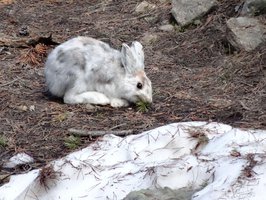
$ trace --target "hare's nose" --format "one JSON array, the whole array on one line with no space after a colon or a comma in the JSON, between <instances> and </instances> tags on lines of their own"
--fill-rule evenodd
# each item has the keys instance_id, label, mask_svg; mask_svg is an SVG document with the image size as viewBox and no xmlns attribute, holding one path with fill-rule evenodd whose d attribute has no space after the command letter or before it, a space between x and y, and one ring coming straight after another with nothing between
<instances>
[{"instance_id":1,"label":"hare's nose","mask_svg":"<svg viewBox=\"0 0 266 200\"><path fill-rule=\"evenodd\" d=\"M152 103L152 96L146 96L145 99L142 100L148 103Z\"/></svg>"}]
</instances>

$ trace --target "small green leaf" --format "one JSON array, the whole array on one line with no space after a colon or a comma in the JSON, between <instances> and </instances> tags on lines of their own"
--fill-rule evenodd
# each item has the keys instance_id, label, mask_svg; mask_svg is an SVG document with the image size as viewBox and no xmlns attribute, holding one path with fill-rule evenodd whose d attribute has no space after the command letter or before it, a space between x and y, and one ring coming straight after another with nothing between
<instances>
[{"instance_id":1,"label":"small green leaf","mask_svg":"<svg viewBox=\"0 0 266 200\"><path fill-rule=\"evenodd\" d=\"M8 144L8 142L5 136L0 136L0 147L6 147Z\"/></svg>"},{"instance_id":2,"label":"small green leaf","mask_svg":"<svg viewBox=\"0 0 266 200\"><path fill-rule=\"evenodd\" d=\"M70 136L66 138L65 137L64 144L65 146L70 149L76 149L81 143L80 137L71 135L72 136Z\"/></svg>"},{"instance_id":3,"label":"small green leaf","mask_svg":"<svg viewBox=\"0 0 266 200\"><path fill-rule=\"evenodd\" d=\"M136 103L137 109L139 112L148 112L150 105L150 103L142 101L139 101Z\"/></svg>"}]
</instances>

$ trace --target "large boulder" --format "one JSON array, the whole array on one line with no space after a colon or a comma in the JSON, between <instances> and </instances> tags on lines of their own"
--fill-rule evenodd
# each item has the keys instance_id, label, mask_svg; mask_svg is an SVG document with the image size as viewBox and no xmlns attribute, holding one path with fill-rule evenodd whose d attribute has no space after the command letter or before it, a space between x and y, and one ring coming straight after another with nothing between
<instances>
[{"instance_id":1,"label":"large boulder","mask_svg":"<svg viewBox=\"0 0 266 200\"><path fill-rule=\"evenodd\" d=\"M266 14L266 0L246 0L243 6L241 13L241 15L247 15L252 16L257 15Z\"/></svg>"},{"instance_id":2,"label":"large boulder","mask_svg":"<svg viewBox=\"0 0 266 200\"><path fill-rule=\"evenodd\" d=\"M232 18L227 21L228 32L227 37L228 41L237 49L248 51L252 51L254 49L266 40L266 28L258 19L246 17L240 17L236 18Z\"/></svg>"},{"instance_id":3,"label":"large boulder","mask_svg":"<svg viewBox=\"0 0 266 200\"><path fill-rule=\"evenodd\" d=\"M212 8L217 4L216 0L172 0L172 13L177 22L182 26L184 26L193 22L193 20L202 16L205 14Z\"/></svg>"}]
</instances>

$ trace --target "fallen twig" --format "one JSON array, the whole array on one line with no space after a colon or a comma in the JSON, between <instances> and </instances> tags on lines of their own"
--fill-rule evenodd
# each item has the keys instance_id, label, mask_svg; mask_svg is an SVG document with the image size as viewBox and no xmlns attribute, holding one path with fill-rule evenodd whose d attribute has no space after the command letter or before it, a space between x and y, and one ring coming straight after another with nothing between
<instances>
[{"instance_id":1,"label":"fallen twig","mask_svg":"<svg viewBox=\"0 0 266 200\"><path fill-rule=\"evenodd\" d=\"M249 111L253 110L252 109L245 105L246 104L242 101L239 101L239 102L244 109Z\"/></svg>"},{"instance_id":2,"label":"fallen twig","mask_svg":"<svg viewBox=\"0 0 266 200\"><path fill-rule=\"evenodd\" d=\"M82 136L86 137L87 136L94 137L103 136L107 134L111 134L119 136L124 136L128 135L133 134L133 130L119 130L113 131L115 130L99 131L90 131L77 129L71 128L67 130L69 131L69 132L74 135L78 136Z\"/></svg>"},{"instance_id":3,"label":"fallen twig","mask_svg":"<svg viewBox=\"0 0 266 200\"><path fill-rule=\"evenodd\" d=\"M0 185L4 183L9 182L9 180L10 176L14 174L14 172L9 174L0 175Z\"/></svg>"},{"instance_id":4,"label":"fallen twig","mask_svg":"<svg viewBox=\"0 0 266 200\"><path fill-rule=\"evenodd\" d=\"M126 123L120 124L115 126L109 129L112 130L122 127L120 126L125 126L127 124Z\"/></svg>"},{"instance_id":5,"label":"fallen twig","mask_svg":"<svg viewBox=\"0 0 266 200\"><path fill-rule=\"evenodd\" d=\"M111 19L103 21L100 22L102 23L117 22L130 21L137 20L147 17L153 16L155 13L147 13L149 14L144 14L139 16L133 17L128 19L128 18Z\"/></svg>"},{"instance_id":6,"label":"fallen twig","mask_svg":"<svg viewBox=\"0 0 266 200\"><path fill-rule=\"evenodd\" d=\"M21 38L12 37L3 35L3 37L1 34L0 41L0 46L12 47L17 48L26 48L30 46L35 46L40 43L42 44L49 45L56 45L60 43L53 41L52 36L53 35L51 35L47 37L39 37L27 39Z\"/></svg>"},{"instance_id":7,"label":"fallen twig","mask_svg":"<svg viewBox=\"0 0 266 200\"><path fill-rule=\"evenodd\" d=\"M21 78L16 78L18 79L15 79L11 81L6 83L0 84L0 87L6 86L11 84L19 80Z\"/></svg>"}]
</instances>

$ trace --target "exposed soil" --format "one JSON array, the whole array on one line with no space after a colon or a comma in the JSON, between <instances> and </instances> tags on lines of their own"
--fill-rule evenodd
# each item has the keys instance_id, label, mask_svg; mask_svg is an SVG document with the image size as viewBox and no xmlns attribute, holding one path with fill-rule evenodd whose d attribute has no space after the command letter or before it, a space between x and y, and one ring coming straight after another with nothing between
<instances>
[{"instance_id":1,"label":"exposed soil","mask_svg":"<svg viewBox=\"0 0 266 200\"><path fill-rule=\"evenodd\" d=\"M51 160L61 157L74 150L65 146L65 138L69 136L68 128L74 128L88 130L122 130L133 129L136 134L156 127L175 122L192 121L214 121L226 123L237 127L266 129L266 44L262 45L252 52L243 52L234 50L226 40L226 19L238 16L234 8L242 2L238 0L219 1L219 5L203 18L200 25L190 25L181 31L165 32L158 29L166 22L175 23L170 13L171 7L170 3L161 3L155 0L148 1L157 5L157 9L147 13L138 14L133 11L140 0L83 0L49 0L45 1L21 0L1 0L0 5L0 39L9 36L13 42L0 45L0 81L1 111L0 136L7 139L6 143L0 146L0 164L13 155L20 152L24 152L32 156L36 162L28 166L23 166L15 171L27 170L44 165ZM148 112L138 112L137 107L115 109L108 106L90 108L85 105L64 105L61 99L54 99L48 95L44 82L44 62L48 52L56 46L51 41L60 43L70 38L80 35L93 37L108 42L113 48L120 48L123 41L129 43L135 40L141 40L146 33L158 35L158 40L144 45L146 68L146 72L153 84L154 96L154 102ZM52 33L52 40L47 39L38 41L29 45L21 45L13 39L24 40L42 37L46 38ZM76 148L83 148L97 138L81 137L82 144ZM2 170L0 174L8 172Z\"/></svg>"}]
</instances>

